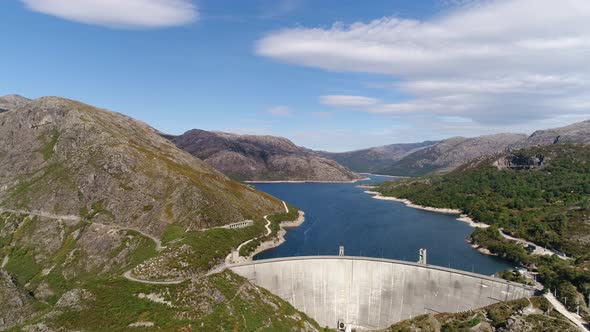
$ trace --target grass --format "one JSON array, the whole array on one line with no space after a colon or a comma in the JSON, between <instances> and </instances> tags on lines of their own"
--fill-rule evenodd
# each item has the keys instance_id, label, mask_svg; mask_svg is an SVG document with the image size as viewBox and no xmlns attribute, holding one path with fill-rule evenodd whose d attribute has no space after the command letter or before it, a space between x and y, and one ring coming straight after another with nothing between
<instances>
[{"instance_id":1,"label":"grass","mask_svg":"<svg viewBox=\"0 0 590 332\"><path fill-rule=\"evenodd\" d=\"M299 209L289 204L287 204L289 211L288 213L282 213L271 215L267 217L270 222L271 220L271 232L270 237L274 237L280 229L280 223L287 221L294 221L298 218L299 214Z\"/></svg>"},{"instance_id":2,"label":"grass","mask_svg":"<svg viewBox=\"0 0 590 332\"><path fill-rule=\"evenodd\" d=\"M185 229L186 227L181 225L173 224L169 224L166 228L163 235L162 234L161 242L164 244L168 243L171 241L182 238L186 235Z\"/></svg>"},{"instance_id":3,"label":"grass","mask_svg":"<svg viewBox=\"0 0 590 332\"><path fill-rule=\"evenodd\" d=\"M102 202L96 202L92 203L90 209L89 209L85 206L80 209L80 217L83 219L87 220L91 220L95 217L100 214L101 215L107 216L108 218L113 219L114 218L114 214L103 205L105 204L101 201Z\"/></svg>"},{"instance_id":4,"label":"grass","mask_svg":"<svg viewBox=\"0 0 590 332\"><path fill-rule=\"evenodd\" d=\"M84 288L90 291L95 297L87 303L87 308L81 311L74 311L70 310L59 316L53 323L67 330L110 331L129 331L128 325L140 320L157 322L159 327L166 331L171 331L180 327L183 323L172 320L176 311L166 305L139 298L135 294L142 293L148 294L153 292L158 293L164 287L131 282L127 280L118 278L119 279L93 280L85 284ZM174 285L167 287L173 289Z\"/></svg>"},{"instance_id":5,"label":"grass","mask_svg":"<svg viewBox=\"0 0 590 332\"><path fill-rule=\"evenodd\" d=\"M40 141L45 142L42 146L39 151L43 156L44 160L47 161L52 157L54 153L54 149L58 141L60 136L60 132L56 129L53 129L49 138L50 139L46 139L46 137L42 135L42 136L37 137Z\"/></svg>"},{"instance_id":6,"label":"grass","mask_svg":"<svg viewBox=\"0 0 590 332\"><path fill-rule=\"evenodd\" d=\"M235 248L240 244L261 234L264 228L260 220L252 226L240 229L231 229L217 228L202 232L186 232L183 239L173 245L176 246L181 246L185 244L189 245L193 249L194 254L184 256L183 259L189 262L191 267L201 271L206 271L213 267L222 260ZM166 240L178 235L178 230L173 228L167 232ZM182 269L184 268L177 262L170 262L170 267Z\"/></svg>"},{"instance_id":7,"label":"grass","mask_svg":"<svg viewBox=\"0 0 590 332\"><path fill-rule=\"evenodd\" d=\"M267 231L264 226L266 222L262 220L256 220L253 226L237 229L215 228L200 232L196 231L185 232L185 227L181 225L171 224L167 226L162 237L162 243L166 244L178 239L178 241L172 245L175 248L185 245L189 245L193 250L194 254L183 256L183 261L189 262L191 267L203 271L209 270L224 259L230 252L241 244L251 239L256 239L243 247L239 253L243 256L247 256L256 249L262 241L275 237L280 227L280 222L297 220L299 209L289 205L289 213L285 213L275 214L268 217L271 222L271 229L272 233L266 237L261 236ZM169 267L172 268L184 269L179 262L169 262Z\"/></svg>"},{"instance_id":8,"label":"grass","mask_svg":"<svg viewBox=\"0 0 590 332\"><path fill-rule=\"evenodd\" d=\"M93 298L84 302L84 308L80 311L67 310L61 315L50 319L48 326L69 330L102 331L134 331L128 325L140 321L152 322L156 325L152 328L141 327L135 330L140 331L291 331L296 327L304 326L304 320L318 329L316 324L304 314L298 312L286 302L264 290L255 289L252 285L248 285L246 280L230 272L224 272L193 283L187 282L177 285L149 285L131 282L122 278L108 279L96 279L85 284L83 288L93 293ZM156 294L165 300L171 302L173 306L139 298L138 293L149 294ZM217 294L215 300L207 294Z\"/></svg>"},{"instance_id":9,"label":"grass","mask_svg":"<svg viewBox=\"0 0 590 332\"><path fill-rule=\"evenodd\" d=\"M204 331L292 331L297 327L302 327L304 321L309 321L317 330L322 330L316 323L304 314L298 312L289 304L263 289L254 291L252 286L246 287L247 280L232 273L228 272L211 276L210 279L213 285L231 302L217 305L212 313L195 323ZM245 296L235 295L241 291ZM298 315L300 319L293 319Z\"/></svg>"},{"instance_id":10,"label":"grass","mask_svg":"<svg viewBox=\"0 0 590 332\"><path fill-rule=\"evenodd\" d=\"M14 248L10 254L10 258L8 263L5 267L6 270L15 276L19 285L23 286L41 271L41 267L38 265L33 257L33 250L30 250L30 248L25 247L23 248Z\"/></svg>"}]
</instances>

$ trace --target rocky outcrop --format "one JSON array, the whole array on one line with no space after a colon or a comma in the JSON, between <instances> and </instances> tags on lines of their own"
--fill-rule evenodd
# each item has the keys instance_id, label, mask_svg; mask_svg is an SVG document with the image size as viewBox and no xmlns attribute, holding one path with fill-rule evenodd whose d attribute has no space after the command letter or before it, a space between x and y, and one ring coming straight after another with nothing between
<instances>
[{"instance_id":1,"label":"rocky outcrop","mask_svg":"<svg viewBox=\"0 0 590 332\"><path fill-rule=\"evenodd\" d=\"M507 155L503 156L493 163L500 169L526 170L530 170L540 168L544 166L546 161L546 157L542 154L538 154L533 156L529 156L518 154L508 153Z\"/></svg>"},{"instance_id":2,"label":"rocky outcrop","mask_svg":"<svg viewBox=\"0 0 590 332\"><path fill-rule=\"evenodd\" d=\"M17 95L12 94L14 95L8 95L0 97L0 113L5 112L12 109L25 104L29 102L31 100L30 99Z\"/></svg>"},{"instance_id":3,"label":"rocky outcrop","mask_svg":"<svg viewBox=\"0 0 590 332\"><path fill-rule=\"evenodd\" d=\"M0 331L20 323L27 319L28 317L34 310L31 296L21 289L17 288L16 284L10 275L0 268Z\"/></svg>"},{"instance_id":4,"label":"rocky outcrop","mask_svg":"<svg viewBox=\"0 0 590 332\"><path fill-rule=\"evenodd\" d=\"M320 151L317 153L326 158L334 160L356 172L371 173L378 173L389 166L393 163L414 152L437 143L436 141L426 141L421 143L393 144L348 152L336 153Z\"/></svg>"},{"instance_id":5,"label":"rocky outcrop","mask_svg":"<svg viewBox=\"0 0 590 332\"><path fill-rule=\"evenodd\" d=\"M179 136L166 136L180 148L199 158L223 173L235 179L255 181L349 181L358 179L357 175L332 160L326 159L307 149L297 146L287 139L281 137L248 135L240 135L218 132L212 132L194 129Z\"/></svg>"}]
</instances>

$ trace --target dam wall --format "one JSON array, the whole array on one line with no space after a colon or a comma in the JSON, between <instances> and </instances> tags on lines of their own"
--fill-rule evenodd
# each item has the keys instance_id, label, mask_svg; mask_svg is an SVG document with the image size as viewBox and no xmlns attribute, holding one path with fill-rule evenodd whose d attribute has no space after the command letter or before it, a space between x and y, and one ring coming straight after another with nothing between
<instances>
[{"instance_id":1,"label":"dam wall","mask_svg":"<svg viewBox=\"0 0 590 332\"><path fill-rule=\"evenodd\" d=\"M312 256L263 260L231 266L231 270L282 298L317 321L320 325L335 328L339 320L356 328L371 330L376 329L384 329L397 322L427 313L452 312L462 312L500 302L517 299L534 295L534 289L520 284L508 282L500 279L457 270L393 260L340 256Z\"/></svg>"}]
</instances>

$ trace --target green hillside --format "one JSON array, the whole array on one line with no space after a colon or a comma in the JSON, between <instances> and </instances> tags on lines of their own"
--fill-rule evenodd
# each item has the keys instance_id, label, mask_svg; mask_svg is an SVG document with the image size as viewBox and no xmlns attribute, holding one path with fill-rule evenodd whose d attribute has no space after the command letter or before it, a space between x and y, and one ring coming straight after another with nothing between
<instances>
[{"instance_id":1,"label":"green hillside","mask_svg":"<svg viewBox=\"0 0 590 332\"><path fill-rule=\"evenodd\" d=\"M235 182L164 139L151 127L125 116L66 99L50 97L32 101L0 115L0 329L47 331L70 330L97 331L234 331L319 330L316 323L277 297L262 290L230 272L206 276L206 272L223 261L240 243L265 234L263 215L279 215L285 212L282 202L249 186ZM248 219L253 220L254 225L241 229L226 229L219 226Z\"/></svg>"},{"instance_id":2,"label":"green hillside","mask_svg":"<svg viewBox=\"0 0 590 332\"><path fill-rule=\"evenodd\" d=\"M564 144L531 148L483 159L473 162L445 175L390 182L380 185L378 190L385 195L408 199L417 204L434 207L460 209L477 221L494 226L487 229L477 229L472 236L472 240L499 255L539 271L541 280L548 288L557 289L570 298L569 309L574 309L576 302L584 303L590 290L590 254L588 250L590 243L590 146ZM500 236L498 228L514 236L524 238L542 246L564 252L575 259L565 261L555 257L551 258L530 255L523 247Z\"/></svg>"}]
</instances>

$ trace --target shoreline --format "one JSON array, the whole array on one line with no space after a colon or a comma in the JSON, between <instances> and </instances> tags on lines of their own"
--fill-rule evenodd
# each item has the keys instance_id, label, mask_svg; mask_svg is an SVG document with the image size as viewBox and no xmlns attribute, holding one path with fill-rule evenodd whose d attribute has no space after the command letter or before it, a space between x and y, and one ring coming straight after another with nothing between
<instances>
[{"instance_id":1,"label":"shoreline","mask_svg":"<svg viewBox=\"0 0 590 332\"><path fill-rule=\"evenodd\" d=\"M342 181L331 181L309 180L282 180L274 181L260 180L244 181L244 183L251 184L265 184L286 183L291 183L295 184L304 183L323 183L327 184L350 183L357 183L355 182L370 180L369 176L366 178L362 178L354 180Z\"/></svg>"},{"instance_id":2,"label":"shoreline","mask_svg":"<svg viewBox=\"0 0 590 332\"><path fill-rule=\"evenodd\" d=\"M396 178L410 178L412 177L405 176L391 175L381 174L371 173L363 172L361 173L356 173L358 174L365 175L369 175L385 177Z\"/></svg>"},{"instance_id":3,"label":"shoreline","mask_svg":"<svg viewBox=\"0 0 590 332\"><path fill-rule=\"evenodd\" d=\"M276 236L271 239L265 241L260 243L256 249L246 257L242 256L238 256L238 261L232 261L232 255L231 253L226 256L224 266L230 266L236 264L252 261L254 256L259 254L265 251L275 248L286 242L285 236L288 230L289 229L298 227L305 222L305 215L304 211L299 210L297 219L292 221L282 221L279 225L280 228ZM251 239L241 244L238 248L254 240L255 239ZM211 270L215 271L216 269Z\"/></svg>"},{"instance_id":4,"label":"shoreline","mask_svg":"<svg viewBox=\"0 0 590 332\"><path fill-rule=\"evenodd\" d=\"M463 211L458 209L442 208L437 208L424 206L416 204L411 201L407 199L402 199L388 196L384 196L379 192L366 190L368 191L363 191L368 194L373 195L372 198L380 200L400 202L411 208L437 213L447 214L452 215L457 215L456 220L466 223L471 227L476 228L487 228L490 226L488 224L475 222L474 220L465 214L463 214Z\"/></svg>"},{"instance_id":5,"label":"shoreline","mask_svg":"<svg viewBox=\"0 0 590 332\"><path fill-rule=\"evenodd\" d=\"M289 228L297 228L305 222L305 214L303 211L299 210L298 218L293 221L284 221L279 224L280 228L275 238L263 242L245 259L248 261L253 261L253 257L263 252L277 247L286 242L285 236Z\"/></svg>"}]
</instances>

